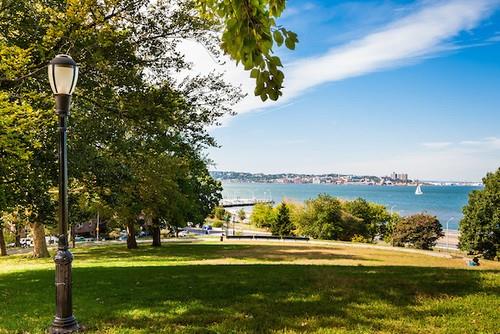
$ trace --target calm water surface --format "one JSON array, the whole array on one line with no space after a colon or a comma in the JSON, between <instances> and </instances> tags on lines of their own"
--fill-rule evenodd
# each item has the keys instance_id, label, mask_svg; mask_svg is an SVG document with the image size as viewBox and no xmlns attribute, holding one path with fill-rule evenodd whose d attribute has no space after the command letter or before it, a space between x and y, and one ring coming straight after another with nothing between
<instances>
[{"instance_id":1,"label":"calm water surface","mask_svg":"<svg viewBox=\"0 0 500 334\"><path fill-rule=\"evenodd\" d=\"M387 208L404 215L420 212L427 212L437 216L445 228L446 221L453 217L449 224L449 229L458 229L458 222L462 216L462 207L468 202L468 193L481 187L467 186L422 186L423 195L415 196L415 187L397 186L338 185L322 184L270 184L248 183L223 183L223 197L228 199L235 198L250 198L255 197L261 199L268 198L279 201L285 198L300 201L314 198L319 194L324 193L345 199L354 199L360 197L370 201L385 205Z\"/></svg>"}]
</instances>

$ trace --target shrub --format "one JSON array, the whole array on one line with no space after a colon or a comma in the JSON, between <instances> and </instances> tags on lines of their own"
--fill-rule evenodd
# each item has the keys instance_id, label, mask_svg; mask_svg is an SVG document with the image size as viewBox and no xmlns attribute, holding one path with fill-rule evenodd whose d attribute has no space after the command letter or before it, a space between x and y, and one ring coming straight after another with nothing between
<instances>
[{"instance_id":1,"label":"shrub","mask_svg":"<svg viewBox=\"0 0 500 334\"><path fill-rule=\"evenodd\" d=\"M215 221L211 222L211 226L216 228L220 228L223 227L225 222L221 220L213 220Z\"/></svg>"},{"instance_id":2,"label":"shrub","mask_svg":"<svg viewBox=\"0 0 500 334\"><path fill-rule=\"evenodd\" d=\"M361 235L356 234L352 237L351 241L357 243L367 243L371 241L365 238L365 237Z\"/></svg>"},{"instance_id":3,"label":"shrub","mask_svg":"<svg viewBox=\"0 0 500 334\"><path fill-rule=\"evenodd\" d=\"M258 203L253 208L252 213L250 217L250 222L257 227L261 227L268 228L273 224L275 217L275 213L272 206L268 204Z\"/></svg>"},{"instance_id":4,"label":"shrub","mask_svg":"<svg viewBox=\"0 0 500 334\"><path fill-rule=\"evenodd\" d=\"M237 213L239 219L242 223L246 218L246 213L244 209L242 207Z\"/></svg>"},{"instance_id":5,"label":"shrub","mask_svg":"<svg viewBox=\"0 0 500 334\"><path fill-rule=\"evenodd\" d=\"M226 216L226 211L223 207L219 206L218 206L214 208L213 213L213 217L219 220L224 220L225 214Z\"/></svg>"},{"instance_id":6,"label":"shrub","mask_svg":"<svg viewBox=\"0 0 500 334\"><path fill-rule=\"evenodd\" d=\"M423 213L417 214L406 217L398 221L394 227L392 236L394 245L402 247L407 246L420 249L431 249L435 245L437 240L443 236L442 227L437 217Z\"/></svg>"}]
</instances>

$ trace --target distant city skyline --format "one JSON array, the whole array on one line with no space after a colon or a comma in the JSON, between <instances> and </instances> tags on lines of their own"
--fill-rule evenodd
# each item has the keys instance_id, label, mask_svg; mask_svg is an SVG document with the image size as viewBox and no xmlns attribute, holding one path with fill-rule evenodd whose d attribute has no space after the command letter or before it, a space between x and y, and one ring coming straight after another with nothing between
<instances>
[{"instance_id":1,"label":"distant city skyline","mask_svg":"<svg viewBox=\"0 0 500 334\"><path fill-rule=\"evenodd\" d=\"M285 65L285 95L276 103L262 102L252 94L253 83L246 73L232 63L217 65L203 47L190 44L188 58L195 62L194 71L218 70L227 72L225 77L250 95L234 108L239 114L224 121L224 126L210 130L222 148L207 151L219 170L243 170L253 172L276 173L286 171L300 173L325 173L333 170L343 173L382 175L399 170L420 179L478 181L488 172L496 170L500 165L500 0L397 1L291 1L279 23L298 33L300 42L295 52L279 51Z\"/></svg>"},{"instance_id":2,"label":"distant city skyline","mask_svg":"<svg viewBox=\"0 0 500 334\"><path fill-rule=\"evenodd\" d=\"M419 181L426 182L457 183L472 183L476 184L481 183L481 180L477 181L460 180L438 179L423 179L413 178L406 173L394 173L394 172L381 175L373 174L337 173L338 172L315 173L304 173L286 172L286 171L274 173L255 172L251 172L242 170L223 170L211 169L210 173L218 179L217 175L224 174L224 177L221 179L229 179L227 175L232 173L237 174L250 174L254 176L275 176L279 175L298 176L298 175L311 177L315 177L331 175L338 176L350 176L358 178L367 177L374 177L382 179L386 178L389 179L405 182L415 182Z\"/></svg>"}]
</instances>

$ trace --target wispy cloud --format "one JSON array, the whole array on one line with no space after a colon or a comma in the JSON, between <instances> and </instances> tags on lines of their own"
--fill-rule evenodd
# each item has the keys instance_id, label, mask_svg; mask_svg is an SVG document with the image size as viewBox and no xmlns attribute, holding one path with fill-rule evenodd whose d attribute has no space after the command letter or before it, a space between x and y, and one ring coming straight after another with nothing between
<instances>
[{"instance_id":1,"label":"wispy cloud","mask_svg":"<svg viewBox=\"0 0 500 334\"><path fill-rule=\"evenodd\" d=\"M449 49L450 39L463 31L474 28L499 2L491 0L457 0L445 2L440 1L432 5L425 6L416 12L394 22L384 28L372 33L361 39L340 47L332 49L323 55L300 60L289 66L287 83L283 100L293 98L308 89L324 83L341 80L385 69L404 65L409 62L413 63L416 59L429 56Z\"/></svg>"},{"instance_id":2,"label":"wispy cloud","mask_svg":"<svg viewBox=\"0 0 500 334\"><path fill-rule=\"evenodd\" d=\"M451 146L453 144L450 142L425 142L421 144L423 146L432 149L441 149L446 148Z\"/></svg>"},{"instance_id":3,"label":"wispy cloud","mask_svg":"<svg viewBox=\"0 0 500 334\"><path fill-rule=\"evenodd\" d=\"M486 137L481 139L471 140L464 140L457 142L426 142L420 144L429 149L449 149L460 150L469 152L474 151L483 151L500 150L500 138L492 136L493 137Z\"/></svg>"},{"instance_id":4,"label":"wispy cloud","mask_svg":"<svg viewBox=\"0 0 500 334\"><path fill-rule=\"evenodd\" d=\"M395 170L401 170L407 172L415 178L426 179L456 180L479 181L488 172L496 170L500 164L500 137L493 136L480 139L466 140L455 142L433 142L421 143L422 148L411 150L390 156L369 160L359 156L359 161L351 161L335 166L341 170L347 170L358 173L377 173L381 175L388 173L387 166L391 166Z\"/></svg>"},{"instance_id":5,"label":"wispy cloud","mask_svg":"<svg viewBox=\"0 0 500 334\"><path fill-rule=\"evenodd\" d=\"M491 150L500 150L500 138L494 137L488 137L478 140L465 140L460 142L459 144L463 147L470 149Z\"/></svg>"},{"instance_id":6,"label":"wispy cloud","mask_svg":"<svg viewBox=\"0 0 500 334\"><path fill-rule=\"evenodd\" d=\"M207 55L206 50L191 44L186 44L187 56L195 65L194 71L221 70L226 71L226 79L241 86L249 95L235 107L238 113L249 112L286 103L314 87L327 83L346 79L374 72L406 65L422 59L438 55L444 52L467 46L453 41L460 33L474 28L500 4L500 0L450 0L448 1L422 1L417 7L413 3L411 13L375 31L367 32L364 37L346 44L332 48L324 54L297 60L285 66L285 83L284 96L276 103L269 102L263 103L253 95L254 82L248 78L248 73L230 62L223 66L216 65Z\"/></svg>"}]
</instances>

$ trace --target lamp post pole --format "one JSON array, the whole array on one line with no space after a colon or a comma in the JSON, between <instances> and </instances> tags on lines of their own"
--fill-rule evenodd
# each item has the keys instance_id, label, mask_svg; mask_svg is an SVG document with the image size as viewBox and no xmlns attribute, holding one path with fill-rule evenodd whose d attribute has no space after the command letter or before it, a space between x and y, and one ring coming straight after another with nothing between
<instances>
[{"instance_id":1,"label":"lamp post pole","mask_svg":"<svg viewBox=\"0 0 500 334\"><path fill-rule=\"evenodd\" d=\"M55 279L56 295L56 310L54 320L49 330L50 334L59 334L74 333L80 329L79 325L73 315L72 308L72 263L73 257L68 248L68 240L67 236L68 226L68 184L67 161L67 134L66 132L70 106L71 94L76 84L77 72L77 67L75 62L67 55L58 55L51 62L49 66L49 80L55 95L56 112L58 116L59 130L59 217L58 232L59 236L58 247L54 260L56 267Z\"/></svg>"}]
</instances>

